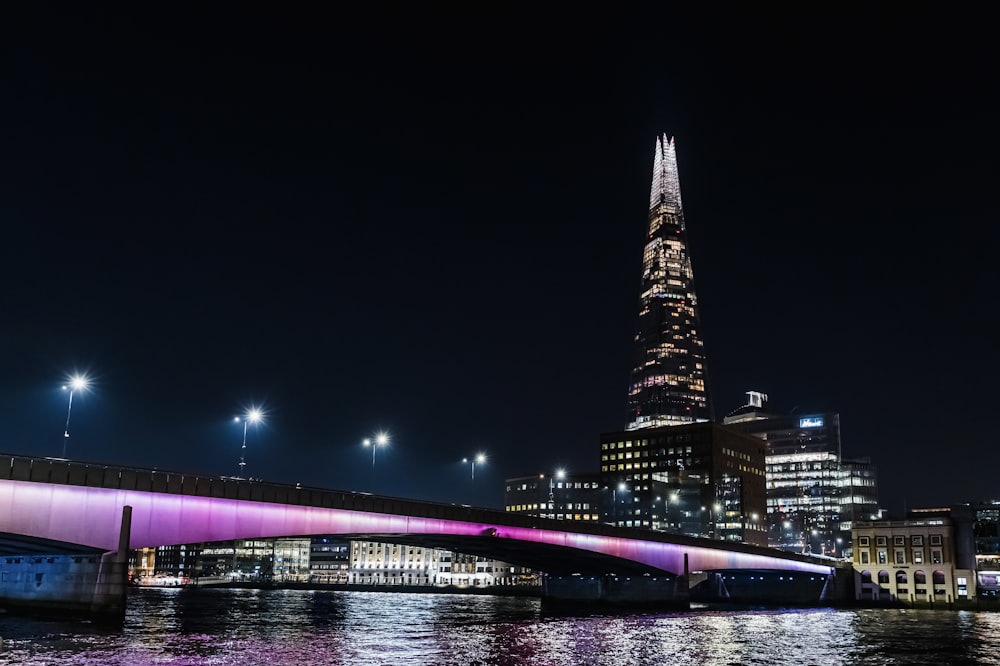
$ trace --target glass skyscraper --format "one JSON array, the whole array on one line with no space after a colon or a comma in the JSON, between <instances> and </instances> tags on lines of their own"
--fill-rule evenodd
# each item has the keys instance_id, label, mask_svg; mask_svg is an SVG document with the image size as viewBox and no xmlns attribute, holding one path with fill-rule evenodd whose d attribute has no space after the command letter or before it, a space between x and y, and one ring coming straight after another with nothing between
<instances>
[{"instance_id":1,"label":"glass skyscraper","mask_svg":"<svg viewBox=\"0 0 1000 666\"><path fill-rule=\"evenodd\" d=\"M636 355L629 386L627 430L674 425L713 420L708 388L704 346L700 333L697 301L682 205L674 141L664 136L656 140L650 200L647 241L644 250L639 315L635 341Z\"/></svg>"}]
</instances>

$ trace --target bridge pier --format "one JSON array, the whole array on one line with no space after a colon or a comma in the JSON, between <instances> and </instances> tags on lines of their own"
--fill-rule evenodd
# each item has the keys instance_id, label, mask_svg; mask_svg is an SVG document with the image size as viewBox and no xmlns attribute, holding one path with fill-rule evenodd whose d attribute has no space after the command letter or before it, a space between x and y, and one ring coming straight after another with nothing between
<instances>
[{"instance_id":1,"label":"bridge pier","mask_svg":"<svg viewBox=\"0 0 1000 666\"><path fill-rule=\"evenodd\" d=\"M615 574L593 575L546 575L542 579L542 602L557 605L573 604L623 606L651 605L679 609L689 609L689 597L685 576L619 575Z\"/></svg>"},{"instance_id":2,"label":"bridge pier","mask_svg":"<svg viewBox=\"0 0 1000 666\"><path fill-rule=\"evenodd\" d=\"M90 613L93 617L109 621L124 621L126 606L129 541L130 543L132 506L123 506L118 549L104 554L101 559L91 603Z\"/></svg>"},{"instance_id":3,"label":"bridge pier","mask_svg":"<svg viewBox=\"0 0 1000 666\"><path fill-rule=\"evenodd\" d=\"M123 507L119 549L104 553L53 554L49 555L37 553L9 554L0 559L0 608L31 614L81 616L101 622L121 623L125 615L129 539L131 523L131 507Z\"/></svg>"}]
</instances>

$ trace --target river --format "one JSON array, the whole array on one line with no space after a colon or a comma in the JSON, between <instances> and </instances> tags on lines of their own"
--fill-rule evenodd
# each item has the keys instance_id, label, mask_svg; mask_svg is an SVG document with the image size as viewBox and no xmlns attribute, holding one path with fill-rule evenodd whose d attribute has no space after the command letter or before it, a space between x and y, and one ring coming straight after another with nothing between
<instances>
[{"instance_id":1,"label":"river","mask_svg":"<svg viewBox=\"0 0 1000 666\"><path fill-rule=\"evenodd\" d=\"M882 664L1000 664L1000 612L878 609L693 610L688 612L644 613L553 613L543 609L537 598L468 595L290 590L181 589L131 589L124 627L112 628L76 621L54 621L0 615L0 664L65 665L229 665L260 664L270 666L324 664L349 666L382 665L471 666L475 665L606 666L669 664L744 666Z\"/></svg>"}]
</instances>

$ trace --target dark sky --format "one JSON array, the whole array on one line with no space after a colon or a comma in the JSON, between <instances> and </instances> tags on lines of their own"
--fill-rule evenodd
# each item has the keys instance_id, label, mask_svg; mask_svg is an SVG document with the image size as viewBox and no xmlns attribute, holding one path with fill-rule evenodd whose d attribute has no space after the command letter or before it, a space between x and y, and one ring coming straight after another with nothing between
<instances>
[{"instance_id":1,"label":"dark sky","mask_svg":"<svg viewBox=\"0 0 1000 666\"><path fill-rule=\"evenodd\" d=\"M289 4L163 4L130 9L39 3L0 16L0 452L59 456L68 397L60 388L67 373L87 371L96 385L74 401L68 456L80 460L214 474L236 474L242 431L231 419L252 403L264 406L268 421L248 436L246 474L279 481L501 507L504 478L559 468L597 471L599 433L623 428L655 137L675 136L716 416L740 407L749 388L767 392L774 410L839 412L846 456L872 456L880 471L882 505L890 509L996 497L997 267L997 54L983 16L914 11L831 15L678 15L602 10L547 13L502 6L471 10L375 5L365 14ZM360 440L382 428L393 438L373 469ZM473 480L460 459L481 450L490 455Z\"/></svg>"}]
</instances>

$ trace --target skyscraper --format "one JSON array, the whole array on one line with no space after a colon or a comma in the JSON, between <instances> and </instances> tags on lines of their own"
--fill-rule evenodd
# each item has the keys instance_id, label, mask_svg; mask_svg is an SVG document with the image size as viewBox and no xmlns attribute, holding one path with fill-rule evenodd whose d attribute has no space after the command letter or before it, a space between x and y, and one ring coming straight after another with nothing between
<instances>
[{"instance_id":1,"label":"skyscraper","mask_svg":"<svg viewBox=\"0 0 1000 666\"><path fill-rule=\"evenodd\" d=\"M870 458L847 459L842 456L840 415L836 413L816 413L778 414L767 411L767 394L748 390L749 403L727 415L722 421L728 428L755 436L766 444L766 463L768 546L790 551L825 554L849 552L854 521L876 520L879 513L877 471Z\"/></svg>"},{"instance_id":2,"label":"skyscraper","mask_svg":"<svg viewBox=\"0 0 1000 666\"><path fill-rule=\"evenodd\" d=\"M648 234L643 256L643 265L637 333L635 339L636 354L629 387L627 430L710 421L712 412L708 388L704 346L700 333L696 294L682 206L674 141L664 136L656 140L648 223Z\"/></svg>"}]
</instances>

